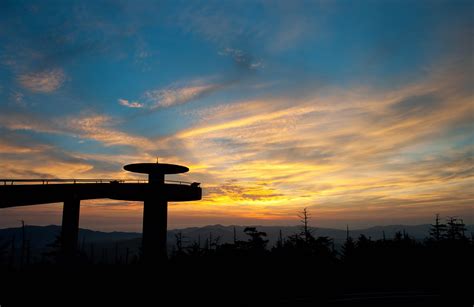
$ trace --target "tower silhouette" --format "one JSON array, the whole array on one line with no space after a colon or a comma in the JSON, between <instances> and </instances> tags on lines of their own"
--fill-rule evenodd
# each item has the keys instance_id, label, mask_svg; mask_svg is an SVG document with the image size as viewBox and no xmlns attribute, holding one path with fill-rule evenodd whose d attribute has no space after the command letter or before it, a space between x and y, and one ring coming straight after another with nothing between
<instances>
[{"instance_id":1,"label":"tower silhouette","mask_svg":"<svg viewBox=\"0 0 474 307\"><path fill-rule=\"evenodd\" d=\"M167 258L167 226L168 204L168 199L166 191L165 174L175 174L184 173L189 171L188 167L177 165L160 163L140 163L125 165L124 169L131 172L148 174L148 183L150 190L161 191L161 193L148 193L144 200L143 223L142 245L143 261L146 263L151 263L158 259L163 259Z\"/></svg>"},{"instance_id":2,"label":"tower silhouette","mask_svg":"<svg viewBox=\"0 0 474 307\"><path fill-rule=\"evenodd\" d=\"M63 208L61 238L61 244L65 257L71 260L76 255L79 226L80 208L81 200L107 198L119 200L138 201L144 201L142 250L143 262L151 264L167 258L166 240L168 201L187 201L200 200L202 196L202 191L197 182L165 181L165 175L184 173L190 171L187 167L178 165L159 163L140 163L125 165L124 169L131 172L148 174L148 181L133 179L7 179L0 179L0 206L1 208L63 202Z\"/></svg>"}]
</instances>

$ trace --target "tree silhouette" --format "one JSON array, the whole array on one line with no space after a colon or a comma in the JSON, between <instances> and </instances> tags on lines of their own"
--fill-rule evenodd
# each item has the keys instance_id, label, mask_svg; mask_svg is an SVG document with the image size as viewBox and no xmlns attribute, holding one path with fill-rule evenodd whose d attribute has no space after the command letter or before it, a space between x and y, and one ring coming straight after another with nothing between
<instances>
[{"instance_id":1,"label":"tree silhouette","mask_svg":"<svg viewBox=\"0 0 474 307\"><path fill-rule=\"evenodd\" d=\"M465 240L467 239L465 235L466 228L464 223L462 219L455 217L450 217L448 218L446 235L448 240L454 241L459 240Z\"/></svg>"},{"instance_id":2,"label":"tree silhouette","mask_svg":"<svg viewBox=\"0 0 474 307\"><path fill-rule=\"evenodd\" d=\"M53 242L52 242L46 245L47 249L43 254L45 260L51 263L55 264L59 264L64 262L64 254L62 246L62 240L60 235L58 235Z\"/></svg>"},{"instance_id":3,"label":"tree silhouette","mask_svg":"<svg viewBox=\"0 0 474 307\"><path fill-rule=\"evenodd\" d=\"M186 239L187 239L183 234L181 231L175 234L175 238L176 244L175 242L175 247L173 250L172 255L175 257L184 257L186 254L186 248L184 247Z\"/></svg>"},{"instance_id":4,"label":"tree silhouette","mask_svg":"<svg viewBox=\"0 0 474 307\"><path fill-rule=\"evenodd\" d=\"M435 221L435 223L431 225L430 232L430 238L433 240L438 242L444 239L446 234L446 225L441 223L440 224L440 219L439 214L436 214Z\"/></svg>"},{"instance_id":5,"label":"tree silhouette","mask_svg":"<svg viewBox=\"0 0 474 307\"><path fill-rule=\"evenodd\" d=\"M282 231L280 228L279 233L279 235L276 247L278 248L282 248L284 244L284 240L283 238Z\"/></svg>"},{"instance_id":6,"label":"tree silhouette","mask_svg":"<svg viewBox=\"0 0 474 307\"><path fill-rule=\"evenodd\" d=\"M350 261L354 256L356 248L356 245L354 241L350 235L349 234L349 229L347 225L346 235L346 239L343 246L342 247L342 258L346 263Z\"/></svg>"},{"instance_id":7,"label":"tree silhouette","mask_svg":"<svg viewBox=\"0 0 474 307\"><path fill-rule=\"evenodd\" d=\"M7 263L7 251L10 246L11 243L7 240L3 241L5 242L0 242L0 265Z\"/></svg>"},{"instance_id":8,"label":"tree silhouette","mask_svg":"<svg viewBox=\"0 0 474 307\"><path fill-rule=\"evenodd\" d=\"M246 227L244 230L245 234L249 236L250 237L248 241L247 242L247 246L248 250L256 252L262 252L266 250L266 246L268 242L269 241L263 238L267 236L268 235L264 232L257 231L255 227Z\"/></svg>"},{"instance_id":9,"label":"tree silhouette","mask_svg":"<svg viewBox=\"0 0 474 307\"><path fill-rule=\"evenodd\" d=\"M300 222L302 223L302 233L301 233L304 238L305 241L309 243L310 240L314 239L313 235L312 234L313 231L312 230L309 226L309 221L311 217L309 212L308 212L307 208L302 209L304 210L297 216L300 218Z\"/></svg>"},{"instance_id":10,"label":"tree silhouette","mask_svg":"<svg viewBox=\"0 0 474 307\"><path fill-rule=\"evenodd\" d=\"M191 257L201 257L203 254L203 250L201 247L200 240L194 240L186 249L186 254L190 256Z\"/></svg>"}]
</instances>

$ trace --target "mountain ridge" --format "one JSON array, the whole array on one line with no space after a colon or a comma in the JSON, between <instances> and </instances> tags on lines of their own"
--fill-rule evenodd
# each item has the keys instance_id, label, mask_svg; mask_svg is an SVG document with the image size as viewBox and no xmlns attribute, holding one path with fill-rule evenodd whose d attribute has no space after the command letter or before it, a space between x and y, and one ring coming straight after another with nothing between
<instances>
[{"instance_id":1,"label":"mountain ridge","mask_svg":"<svg viewBox=\"0 0 474 307\"><path fill-rule=\"evenodd\" d=\"M214 224L201 227L188 227L168 230L168 239L169 245L174 245L176 241L176 236L179 232L184 239L184 243L191 243L198 240L203 241L207 239L217 240L221 243L231 243L234 239L234 228L236 234L237 240L247 240L244 230L247 227L255 227L261 231L266 232L270 247L277 241L281 230L283 238L301 231L301 226L269 226L253 225L251 226ZM358 237L362 234L375 240L383 238L384 234L388 238L392 238L398 231L406 233L417 240L421 240L429 236L429 232L430 224L408 225L396 224L398 225L374 226L368 228L349 230L349 235L354 238ZM113 243L133 240L137 240L141 238L141 232L133 232L115 231L109 232L80 228L79 233L79 243ZM26 225L25 230L26 240L30 240L31 247L36 248L44 247L53 242L60 233L61 226L57 225L38 226L34 225ZM315 236L326 236L332 238L336 244L340 244L346 239L347 231L342 229L311 227L312 231ZM14 227L0 229L0 242L4 242L15 238L15 243L20 243L22 236L22 227ZM466 225L468 235L474 232L474 225Z\"/></svg>"}]
</instances>

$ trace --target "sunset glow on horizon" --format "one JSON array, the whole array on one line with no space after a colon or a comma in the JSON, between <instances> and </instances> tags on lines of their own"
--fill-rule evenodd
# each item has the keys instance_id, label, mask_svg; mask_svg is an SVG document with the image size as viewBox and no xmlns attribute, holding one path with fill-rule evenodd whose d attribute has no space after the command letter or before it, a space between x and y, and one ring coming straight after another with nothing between
<instances>
[{"instance_id":1,"label":"sunset glow on horizon","mask_svg":"<svg viewBox=\"0 0 474 307\"><path fill-rule=\"evenodd\" d=\"M419 224L432 222L434 215L463 217L465 224L474 224L474 189L473 2L467 1L230 1L222 2L158 1L92 2L58 1L13 1L0 3L0 178L146 178L123 170L123 165L138 162L176 163L188 166L190 173L166 177L170 179L202 182L203 201L169 204L169 229L213 224L266 225L293 225L298 223L297 213L306 207L311 213L313 226L345 228L346 223L355 228L387 224ZM143 206L140 202L106 200L82 201L80 227L89 229L141 231ZM0 228L17 227L21 218L29 225L60 224L62 206L57 204L1 209Z\"/></svg>"}]
</instances>

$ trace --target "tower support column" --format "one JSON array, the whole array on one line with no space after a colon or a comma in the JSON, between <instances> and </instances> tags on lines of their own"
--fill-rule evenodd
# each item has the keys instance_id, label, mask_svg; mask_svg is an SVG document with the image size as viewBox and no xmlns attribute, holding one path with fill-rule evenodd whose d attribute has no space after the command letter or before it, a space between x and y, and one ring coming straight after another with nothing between
<instances>
[{"instance_id":1,"label":"tower support column","mask_svg":"<svg viewBox=\"0 0 474 307\"><path fill-rule=\"evenodd\" d=\"M72 259L76 254L78 242L79 221L80 211L80 199L74 196L64 202L63 209L62 221L61 236L61 246L66 259Z\"/></svg>"},{"instance_id":2,"label":"tower support column","mask_svg":"<svg viewBox=\"0 0 474 307\"><path fill-rule=\"evenodd\" d=\"M143 225L142 250L143 261L148 264L159 263L167 259L167 224L168 204L166 200L158 199L148 199L144 201Z\"/></svg>"},{"instance_id":3,"label":"tower support column","mask_svg":"<svg viewBox=\"0 0 474 307\"><path fill-rule=\"evenodd\" d=\"M165 174L176 174L185 173L189 171L188 167L172 164L158 163L137 163L125 165L124 169L128 171L139 173L148 174L148 183L144 200L143 224L142 243L142 262L149 264L164 263L167 259L167 227L168 201L170 197L167 192L168 186L165 182Z\"/></svg>"}]
</instances>

